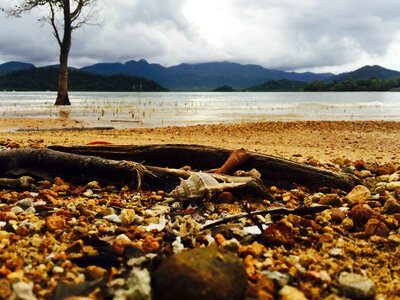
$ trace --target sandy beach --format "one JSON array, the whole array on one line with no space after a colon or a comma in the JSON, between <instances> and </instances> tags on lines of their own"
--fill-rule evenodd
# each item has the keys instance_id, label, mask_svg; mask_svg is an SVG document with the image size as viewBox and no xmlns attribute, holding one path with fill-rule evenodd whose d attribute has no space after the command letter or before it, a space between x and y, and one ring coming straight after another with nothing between
<instances>
[{"instance_id":1,"label":"sandy beach","mask_svg":"<svg viewBox=\"0 0 400 300\"><path fill-rule=\"evenodd\" d=\"M127 144L136 145L173 143L210 145L232 149L242 147L248 150L296 160L306 159L311 157L320 160L331 160L343 156L351 160L362 159L369 161L376 161L381 163L391 161L396 162L400 160L398 134L400 130L400 122L374 121L305 121L283 122L265 122L211 125L197 125L184 127L142 128L102 130L93 130L97 125L93 123L79 121L70 119L5 118L0 120L0 143L5 144L11 141L20 145L83 145L96 141L102 141L117 144Z\"/></svg>"},{"instance_id":2,"label":"sandy beach","mask_svg":"<svg viewBox=\"0 0 400 300\"><path fill-rule=\"evenodd\" d=\"M398 299L400 278L398 273L400 206L399 141L400 122L367 121L318 121L266 122L178 127L117 129L99 130L99 123L65 119L32 119L0 118L0 144L6 148L84 145L95 142L129 145L162 144L197 144L223 147L227 149L244 148L251 151L282 157L324 168L342 168L358 177L360 184L347 191L325 187L315 192L306 185L287 190L278 186L267 186L268 199L244 195L235 190L222 193L212 199L206 199L200 195L202 201L193 209L190 201L185 201L166 190L148 191L126 185L122 187L88 179L77 182L66 176L37 182L33 192L4 189L0 192L0 260L5 262L0 271L0 287L5 295L23 299L63 299L67 296L84 296L88 299L108 299L114 295L127 293L135 274L129 262L144 259L145 265L151 265L151 260L158 255L175 258L183 250L188 255L200 249L207 255L215 256L224 262L226 253L233 253L237 267L242 273L240 289L235 285L226 285L220 280L213 280L217 285L214 290L242 294L237 299L273 299L285 293L297 299L351 299ZM196 230L208 222L219 222L223 216L243 213L244 202L253 211L269 209L282 211L276 216L267 215L259 220L270 226L257 233L246 232L256 226L255 218L242 218L210 229ZM149 277L158 273L161 268L147 271L140 280L147 282L146 291L155 295L172 290L180 281L161 274L158 281ZM78 285L94 284L89 291L76 291ZM181 294L181 288L170 293L178 295L167 299L177 299ZM173 272L167 264L168 272L174 274L180 270L176 265ZM282 278L289 278L287 282L277 281L277 273ZM197 288L201 290L210 284L199 283ZM316 205L323 210L316 212L310 210ZM140 258L132 257L130 253L140 253ZM165 283L168 287L158 287L157 282Z\"/></svg>"}]
</instances>

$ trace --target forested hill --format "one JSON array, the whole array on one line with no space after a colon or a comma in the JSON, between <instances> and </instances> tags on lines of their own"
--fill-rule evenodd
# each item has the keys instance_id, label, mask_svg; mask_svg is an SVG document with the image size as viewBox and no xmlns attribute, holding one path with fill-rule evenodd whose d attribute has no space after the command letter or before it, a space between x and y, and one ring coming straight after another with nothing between
<instances>
[{"instance_id":1,"label":"forested hill","mask_svg":"<svg viewBox=\"0 0 400 300\"><path fill-rule=\"evenodd\" d=\"M393 70L387 69L377 65L371 66L368 65L350 72L347 72L336 75L329 78L329 81L336 81L341 82L349 80L362 80L372 78L383 80L393 79L396 78L400 78L400 72Z\"/></svg>"},{"instance_id":2,"label":"forested hill","mask_svg":"<svg viewBox=\"0 0 400 300\"><path fill-rule=\"evenodd\" d=\"M154 81L135 76L119 75L105 76L87 73L70 68L69 75L69 90L72 91L166 91L167 89ZM10 72L0 77L0 90L31 91L57 90L58 70L56 67L44 67L42 68L31 68Z\"/></svg>"}]
</instances>

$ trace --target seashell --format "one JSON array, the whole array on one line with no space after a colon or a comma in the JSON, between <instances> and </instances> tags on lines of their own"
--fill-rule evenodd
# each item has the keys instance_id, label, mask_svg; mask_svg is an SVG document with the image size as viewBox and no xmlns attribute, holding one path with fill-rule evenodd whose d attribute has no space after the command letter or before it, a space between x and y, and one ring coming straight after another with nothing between
<instances>
[{"instance_id":1,"label":"seashell","mask_svg":"<svg viewBox=\"0 0 400 300\"><path fill-rule=\"evenodd\" d=\"M232 152L226 161L216 172L216 173L223 174L229 174L234 171L243 163L244 163L249 156L245 149L241 148L233 151Z\"/></svg>"},{"instance_id":2,"label":"seashell","mask_svg":"<svg viewBox=\"0 0 400 300\"><path fill-rule=\"evenodd\" d=\"M258 179L262 178L261 177L261 173L257 170L254 168L249 171L247 171L239 170L234 173L235 176L242 176L240 177L246 176Z\"/></svg>"},{"instance_id":3,"label":"seashell","mask_svg":"<svg viewBox=\"0 0 400 300\"><path fill-rule=\"evenodd\" d=\"M197 200L202 198L211 199L216 193L224 191L225 189L238 187L246 185L242 182L232 183L221 183L216 180L211 174L200 172L192 172L189 177L185 180L181 179L181 183L172 191L167 195L182 201Z\"/></svg>"}]
</instances>

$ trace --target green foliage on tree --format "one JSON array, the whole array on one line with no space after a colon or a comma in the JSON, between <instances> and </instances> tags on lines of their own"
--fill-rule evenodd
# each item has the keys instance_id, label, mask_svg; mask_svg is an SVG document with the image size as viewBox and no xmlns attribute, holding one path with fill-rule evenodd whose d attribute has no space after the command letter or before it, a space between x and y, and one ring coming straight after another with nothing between
<instances>
[{"instance_id":1,"label":"green foliage on tree","mask_svg":"<svg viewBox=\"0 0 400 300\"><path fill-rule=\"evenodd\" d=\"M400 87L400 78L396 78L392 79L384 80L372 77L367 79L355 80L335 81L329 82L317 81L309 83L304 87L304 91L385 91L398 90Z\"/></svg>"},{"instance_id":2,"label":"green foliage on tree","mask_svg":"<svg viewBox=\"0 0 400 300\"><path fill-rule=\"evenodd\" d=\"M120 75L104 76L87 73L72 69L69 69L69 91L125 91L166 91L167 89L163 87L155 81L133 76ZM11 72L3 76L0 76L0 90L31 91L57 91L57 78L58 70L54 67L46 67L44 68L35 68Z\"/></svg>"},{"instance_id":3,"label":"green foliage on tree","mask_svg":"<svg viewBox=\"0 0 400 300\"><path fill-rule=\"evenodd\" d=\"M215 92L235 92L238 90L236 90L230 86L226 85L224 85L219 87L218 87L213 90Z\"/></svg>"},{"instance_id":4,"label":"green foliage on tree","mask_svg":"<svg viewBox=\"0 0 400 300\"><path fill-rule=\"evenodd\" d=\"M271 80L264 83L247 88L246 91L258 92L271 91L302 91L302 90L306 84L305 82L299 81L294 81L288 80L282 79L284 80Z\"/></svg>"}]
</instances>

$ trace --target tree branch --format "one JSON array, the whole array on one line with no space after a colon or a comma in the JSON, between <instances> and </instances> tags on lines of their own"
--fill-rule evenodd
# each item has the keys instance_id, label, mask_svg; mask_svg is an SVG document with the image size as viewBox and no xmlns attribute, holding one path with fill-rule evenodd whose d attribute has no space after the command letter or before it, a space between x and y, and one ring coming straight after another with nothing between
<instances>
[{"instance_id":1,"label":"tree branch","mask_svg":"<svg viewBox=\"0 0 400 300\"><path fill-rule=\"evenodd\" d=\"M219 225L227 223L231 221L246 217L258 215L268 215L266 214L275 215L288 215L290 214L302 216L312 214L316 214L332 207L328 205L320 205L316 206L306 207L304 206L293 209L282 207L273 208L248 212L241 213L233 215L228 216L222 219L206 224L202 228L202 230L210 229Z\"/></svg>"},{"instance_id":2,"label":"tree branch","mask_svg":"<svg viewBox=\"0 0 400 300\"><path fill-rule=\"evenodd\" d=\"M62 43L61 37L60 37L58 29L55 22L55 10L52 3L49 3L51 13L50 16L50 23L53 29L53 33L60 47L61 47Z\"/></svg>"}]
</instances>

